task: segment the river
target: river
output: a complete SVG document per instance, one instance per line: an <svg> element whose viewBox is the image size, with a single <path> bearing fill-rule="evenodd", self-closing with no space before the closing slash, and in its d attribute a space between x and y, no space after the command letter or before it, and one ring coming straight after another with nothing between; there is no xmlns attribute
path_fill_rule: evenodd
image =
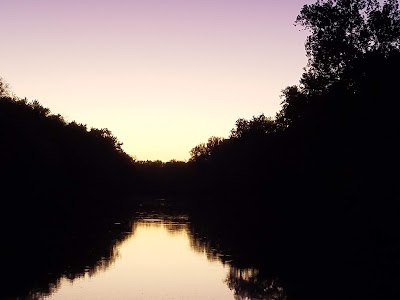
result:
<svg viewBox="0 0 400 300"><path fill-rule="evenodd" d="M229 256L225 255L222 259L216 250L211 247L205 240L190 228L189 218L185 215L176 215L156 214L152 212L138 212L133 218L131 224L131 230L125 240L116 244L113 250L112 258L98 264L96 268L89 268L77 278L70 279L65 276L60 279L50 295L46 295L39 298L48 300L91 299L200 299L216 299L220 300L237 299L285 299L282 289L269 282L263 289L265 296L253 298L245 289L237 289L238 280L247 281L257 274L257 269L235 269L229 265Z"/></svg>
<svg viewBox="0 0 400 300"><path fill-rule="evenodd" d="M116 251L117 257L112 265L105 270L97 272L91 276L88 271L85 276L72 281L63 278L57 290L49 297L44 298L55 300L60 299L234 299L233 293L224 282L229 271L228 267L216 260L212 261L207 259L207 254L195 251L191 242L184 219L179 222L153 218L138 219L133 223L131 236L120 245Z"/></svg>

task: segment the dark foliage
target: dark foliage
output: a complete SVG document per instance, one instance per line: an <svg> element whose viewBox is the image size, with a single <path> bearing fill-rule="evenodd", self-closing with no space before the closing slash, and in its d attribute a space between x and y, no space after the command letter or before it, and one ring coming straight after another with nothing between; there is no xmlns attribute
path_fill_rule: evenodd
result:
<svg viewBox="0 0 400 300"><path fill-rule="evenodd" d="M191 195L184 206L189 210L194 231L201 233L219 254L234 257L232 265L238 269L257 268L262 270L246 281L232 273L228 283L248 294L253 281L265 282L265 278L281 278L290 299L399 299L400 275L400 214L399 193L396 174L399 167L399 97L397 89L400 65L400 15L398 1L388 0L381 6L376 0L318 0L315 4L305 5L295 22L311 32L305 44L308 63L298 85L285 88L282 92L282 107L275 117L255 116L249 120L239 118L227 139L211 137L208 141L193 148L189 162L134 162L122 150L119 141L106 129L88 129L82 124L68 123L39 104L11 97L5 84L0 84L0 156L2 168L2 197L9 206L2 214L4 223L18 218L34 224L50 220L55 224L68 224L63 220L81 220L90 215L97 218L111 207L120 208L122 203L114 202L116 194L132 186L132 191L142 196L159 197ZM206 220L210 226L203 228L200 220ZM281 291L272 289L273 294Z"/></svg>
<svg viewBox="0 0 400 300"><path fill-rule="evenodd" d="M115 244L126 236L120 229L116 230L113 219L119 220L128 214L135 204L132 198L136 176L133 159L121 149L121 144L108 129L87 128L85 125L74 122L66 122L62 116L53 114L37 101L29 101L12 96L5 81L0 79L0 196L3 208L0 214L0 222L2 242L1 257L8 257L3 263L2 268L6 277L3 281L1 298L14 299L18 297L34 299L55 289L61 276L72 278L80 276L86 272L94 272L108 265L108 261L113 259Z"/></svg>
<svg viewBox="0 0 400 300"><path fill-rule="evenodd" d="M119 187L131 183L133 160L123 152L118 141L109 130L92 128L88 130L85 125L74 122L66 123L60 115L50 115L50 110L40 105L37 101L29 102L25 99L19 99L8 97L0 97L0 135L1 139L0 156L2 168L2 196L9 199L10 204L16 204L12 199L23 199L23 203L17 204L15 208L20 212L21 206L27 211L33 208L35 212L39 212L41 208L48 211L53 211L52 207L56 207L60 211L71 210L76 212L81 211L72 208L76 205L85 206L85 203L74 203L74 199L85 195L89 206L102 204L95 201L96 195L107 193L111 196L118 193Z"/></svg>
<svg viewBox="0 0 400 300"><path fill-rule="evenodd" d="M218 211L225 221L230 215L233 223L240 222L240 230L234 226L228 226L236 233L220 235L229 242L247 235L252 228L257 227L258 236L271 246L267 250L263 246L251 247L245 251L255 251L253 257L265 262L257 252L261 249L275 262L269 262L290 284L294 296L319 299L387 299L398 296L400 279L399 259L393 254L400 252L400 205L395 173L399 166L398 123L399 98L396 86L400 80L398 73L400 66L400 15L397 1L387 1L381 6L375 1L326 0L303 6L296 23L311 31L305 45L309 61L298 85L285 88L282 93L282 108L272 120L259 115L250 120L239 119L229 138L218 143L200 145L192 150L191 166L197 175L198 189L205 193L198 202L197 213L202 209L208 214L211 210ZM258 219L258 226L251 226L254 218ZM340 285L334 286L339 279Z"/></svg>

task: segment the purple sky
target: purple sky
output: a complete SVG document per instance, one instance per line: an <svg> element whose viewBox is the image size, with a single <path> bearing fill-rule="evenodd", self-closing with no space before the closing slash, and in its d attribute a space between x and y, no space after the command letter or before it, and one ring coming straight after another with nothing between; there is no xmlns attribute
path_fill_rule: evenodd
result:
<svg viewBox="0 0 400 300"><path fill-rule="evenodd" d="M213 136L227 137L239 117L250 118L261 113L273 117L280 107L280 91L288 85L297 84L306 62L304 47L306 33L292 25L302 6L315 1L241 0L145 0L141 1L101 0L60 1L54 0L1 0L0 5L0 23L2 30L1 66L0 75L9 83L16 96L36 99L55 113L60 113L69 121L75 121L99 128L108 128L123 142L125 151L141 160L153 160L188 159L191 148Z"/></svg>

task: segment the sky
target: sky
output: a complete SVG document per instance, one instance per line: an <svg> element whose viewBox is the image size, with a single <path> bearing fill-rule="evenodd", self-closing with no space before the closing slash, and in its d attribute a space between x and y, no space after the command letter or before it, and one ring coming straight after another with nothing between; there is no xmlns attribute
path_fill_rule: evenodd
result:
<svg viewBox="0 0 400 300"><path fill-rule="evenodd" d="M187 160L193 147L208 140L210 136L228 137L238 118L249 119L262 113L273 118L280 109L281 91L287 86L297 84L307 62L304 46L307 33L293 24L303 5L316 2L308 0L64 0L0 0L0 24L3 45L0 49L0 75L9 85L16 96L30 100L37 100L55 114L61 114L66 120L85 124L90 128L107 128L123 143L122 150L139 160Z"/></svg>

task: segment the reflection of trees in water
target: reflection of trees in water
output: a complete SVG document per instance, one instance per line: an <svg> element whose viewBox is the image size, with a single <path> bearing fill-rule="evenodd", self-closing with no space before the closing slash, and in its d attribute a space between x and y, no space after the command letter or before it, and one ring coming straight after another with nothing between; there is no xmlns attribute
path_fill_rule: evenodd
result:
<svg viewBox="0 0 400 300"><path fill-rule="evenodd" d="M216 224L209 223L210 219L204 219L199 221L189 223L189 234L192 248L196 251L207 255L208 260L213 261L219 261L224 265L228 266L229 270L225 282L230 289L234 291L235 299L240 300L250 299L257 300L286 300L287 297L285 292L277 279L260 271L262 266L257 264L257 259L253 260L251 257L240 257L238 254L246 253L246 248L249 256L253 253L251 249L255 245L244 244L237 240L235 245L236 249L233 248L229 235L225 234Z"/></svg>
<svg viewBox="0 0 400 300"><path fill-rule="evenodd" d="M0 299L41 299L55 292L63 279L73 281L78 278L86 276L90 277L101 271L105 270L113 264L118 257L118 247L129 235L131 226L130 222L119 223L107 222L103 224L81 224L78 231L59 228L37 228L33 231L26 230L28 237L24 239L17 239L18 232L14 232L13 245L2 253L7 254L7 259L2 264L2 270L6 277L3 281Z"/></svg>
<svg viewBox="0 0 400 300"><path fill-rule="evenodd" d="M63 280L73 281L81 277L93 277L96 273L104 271L113 264L118 257L118 249L120 245L130 234L134 234L139 226L150 227L158 224L164 228L172 235L184 233L188 234L191 247L197 252L205 254L210 261L219 261L230 269L224 282L234 293L236 299L273 299L286 300L285 294L277 281L262 275L256 265L248 264L246 259L239 261L237 255L234 256L230 242L226 243L226 238L219 235L221 228L215 227L206 218L190 223L188 215L180 212L168 213L162 209L158 213L156 208L148 212L144 210L137 213L133 221L120 223L110 220L100 224L86 224L80 223L70 227L45 229L37 228L30 230L26 233L28 240L19 240L16 234L13 240L16 244L12 249L22 249L8 254L9 260L5 264L4 270L8 277L9 282L0 294L0 298L42 299L56 291ZM36 246L27 251L25 246L28 244ZM40 233L35 235L34 231Z"/></svg>
<svg viewBox="0 0 400 300"><path fill-rule="evenodd" d="M274 279L263 279L259 277L259 271L256 269L239 269L231 266L226 281L225 281L229 288L235 292L235 300L244 300L248 299L259 300L286 300L287 297L283 289L278 280Z"/></svg>
<svg viewBox="0 0 400 300"><path fill-rule="evenodd" d="M52 293L56 292L59 287L64 279L68 280L71 284L75 280L82 277L89 276L89 278L93 276L97 273L105 270L113 264L118 257L117 247L119 246L115 245L110 248L112 249L106 249L110 252L105 256L100 257L98 261L92 266L87 265L83 267L79 266L77 269L73 269L69 268L65 273L59 275L59 277L50 280L56 280L49 283L44 287L36 287L29 292L29 299L42 299L47 296L51 295Z"/></svg>
<svg viewBox="0 0 400 300"><path fill-rule="evenodd" d="M225 281L226 285L235 293L235 299L240 300L250 299L257 300L286 300L287 297L282 287L276 279L263 276L257 268L252 268L236 267L234 257L223 250L223 246L220 246L218 250L213 246L213 241L207 239L203 237L196 238L196 235L191 234L191 246L198 252L207 254L207 259L211 261L219 261L229 267L229 272Z"/></svg>
<svg viewBox="0 0 400 300"><path fill-rule="evenodd" d="M134 223L132 229L132 233L134 234L138 228L151 228L158 225L159 226L166 229L168 233L172 235L179 234L182 232L186 232L188 234L187 224L185 223L180 223L179 221L175 221L166 219L162 219L162 216L158 215L157 217L152 217L148 219L137 219Z"/></svg>
<svg viewBox="0 0 400 300"><path fill-rule="evenodd" d="M207 259L211 261L219 261L230 268L225 282L231 291L234 291L235 299L240 300L250 299L255 300L286 300L287 298L285 293L282 287L277 280L262 275L257 268L253 268L235 267L235 262L234 257L223 251L223 246L220 246L218 250L213 246L213 241L209 240L204 237L202 237L191 234L191 246L198 252L207 254Z"/></svg>
<svg viewBox="0 0 400 300"><path fill-rule="evenodd" d="M163 199L161 206L159 201L149 201L142 205L140 211L136 213L136 221L134 222L132 231L134 235L137 228L145 226L152 227L157 224L167 229L170 234L180 234L184 232L188 234L191 248L198 253L204 254L209 261L217 261L228 267L229 271L225 280L226 285L234 292L235 299L240 300L250 299L257 300L286 300L287 297L282 287L276 278L261 272L252 258L244 257L240 254L247 253L251 256L252 249L258 245L255 241L252 241L253 236L247 234L247 243L241 243L242 239L234 238L229 234L227 230L239 233L237 225L233 226L230 222L213 222L216 220L209 214L203 215L199 218L187 214L187 212L175 208Z"/></svg>
<svg viewBox="0 0 400 300"><path fill-rule="evenodd" d="M141 202L138 209L135 213L134 217L135 221L132 228L132 233L134 233L138 227L151 227L155 225L153 224L158 224L163 227L171 234L179 233L183 231L188 232L188 226L187 226L189 217L183 210L179 209L166 199L151 199L146 199Z"/></svg>
<svg viewBox="0 0 400 300"><path fill-rule="evenodd" d="M32 299L41 299L57 291L61 283L65 279L71 283L77 279L83 277L88 276L89 278L95 275L96 273L104 271L108 269L115 262L119 255L117 250L119 245L122 241L118 241L116 245L111 245L111 247L104 250L105 254L99 258L93 265L89 262L84 266L81 265L73 267L69 266L67 270L63 273L59 275L55 282L50 282L48 287L35 288L29 292L29 297Z"/></svg>

